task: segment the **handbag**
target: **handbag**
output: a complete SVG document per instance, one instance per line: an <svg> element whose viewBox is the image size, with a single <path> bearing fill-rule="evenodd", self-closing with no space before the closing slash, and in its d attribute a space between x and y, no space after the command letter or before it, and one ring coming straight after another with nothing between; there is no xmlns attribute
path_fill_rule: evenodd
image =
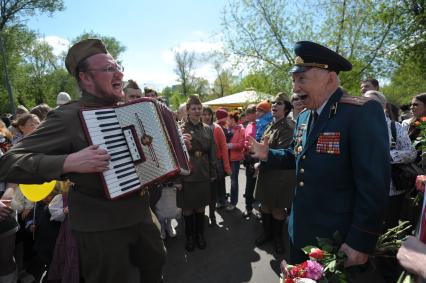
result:
<svg viewBox="0 0 426 283"><path fill-rule="evenodd" d="M411 189L415 186L416 177L423 174L423 170L419 167L413 162L409 163L405 163L391 164L391 175L393 183L397 191L407 191ZM391 132L392 136L391 145L391 149L395 149L397 140L395 123L393 120L391 123Z"/></svg>

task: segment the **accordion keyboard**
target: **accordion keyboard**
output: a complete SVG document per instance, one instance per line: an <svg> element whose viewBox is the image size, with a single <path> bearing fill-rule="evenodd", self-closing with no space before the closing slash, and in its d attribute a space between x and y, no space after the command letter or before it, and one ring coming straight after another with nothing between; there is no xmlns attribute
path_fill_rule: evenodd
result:
<svg viewBox="0 0 426 283"><path fill-rule="evenodd" d="M107 185L110 196L113 198L126 192L139 189L141 185L138 175L137 175L131 153L134 150L130 148L119 122L114 109L101 109L103 110L84 111L83 113L88 131L93 144L98 145L102 148L108 151L111 156L109 169L103 173L106 185Z"/></svg>

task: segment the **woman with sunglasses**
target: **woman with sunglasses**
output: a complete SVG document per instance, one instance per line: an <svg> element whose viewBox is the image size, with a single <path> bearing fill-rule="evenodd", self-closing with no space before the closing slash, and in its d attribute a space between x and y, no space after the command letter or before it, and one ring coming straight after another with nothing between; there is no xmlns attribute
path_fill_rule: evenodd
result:
<svg viewBox="0 0 426 283"><path fill-rule="evenodd" d="M294 169L290 170L275 169L273 170L265 170L261 164L258 166L259 172L255 189L255 199L260 200L261 206L263 233L256 240L256 245L261 245L273 239L276 253L284 253L284 246L282 237L282 233L286 214L286 209L290 209L295 183L295 174ZM294 125L287 117L291 110L292 106L286 93L280 92L276 96L271 109L273 120L266 129L262 138L268 137L268 143L270 148L274 149L285 148L289 147L293 139L293 131Z"/></svg>
<svg viewBox="0 0 426 283"><path fill-rule="evenodd" d="M298 94L294 93L291 96L291 97L290 101L293 108L289 115L289 119L290 118L295 122L300 113L301 112L302 112L304 108L305 108L302 100Z"/></svg>
<svg viewBox="0 0 426 283"><path fill-rule="evenodd" d="M407 130L411 141L414 142L420 134L420 129L419 125L422 118L426 117L426 93L421 93L416 95L412 100L410 109L413 116L412 118L407 119L402 122L402 126ZM416 145L417 155L416 161L418 164L421 160L421 155L422 151L420 142Z"/></svg>

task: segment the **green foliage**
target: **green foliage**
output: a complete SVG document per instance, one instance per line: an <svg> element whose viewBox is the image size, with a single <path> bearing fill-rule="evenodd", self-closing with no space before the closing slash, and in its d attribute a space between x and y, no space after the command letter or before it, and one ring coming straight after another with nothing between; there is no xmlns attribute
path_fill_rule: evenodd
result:
<svg viewBox="0 0 426 283"><path fill-rule="evenodd" d="M412 97L419 93L426 92L426 84L425 69L424 71L426 60L422 65L414 59L416 58L412 58L401 65L397 69L392 75L390 84L382 88L383 93L385 93L389 101L397 105L407 104L411 101Z"/></svg>
<svg viewBox="0 0 426 283"><path fill-rule="evenodd" d="M39 13L44 13L51 14L57 11L62 11L64 8L64 0L30 0L32 1L24 0L11 0L9 1L1 1L0 4L1 15L0 18L0 30L2 30L7 26L12 26L17 23L19 23L22 18L31 17Z"/></svg>

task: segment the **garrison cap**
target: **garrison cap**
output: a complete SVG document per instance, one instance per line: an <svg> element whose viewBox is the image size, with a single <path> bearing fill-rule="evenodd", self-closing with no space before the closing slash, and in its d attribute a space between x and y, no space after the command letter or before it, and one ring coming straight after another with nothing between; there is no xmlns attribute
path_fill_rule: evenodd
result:
<svg viewBox="0 0 426 283"><path fill-rule="evenodd" d="M78 64L85 59L94 55L99 54L107 54L108 50L102 41L98 39L87 39L79 42L73 45L69 50L67 55L65 59L65 65L69 73L70 74L75 77L78 75L76 73Z"/></svg>
<svg viewBox="0 0 426 283"><path fill-rule="evenodd" d="M291 73L299 73L304 72L308 70L313 67L321 68L327 70L336 72L337 74L341 71L350 71L352 68L352 64L346 59L337 53L323 46L313 42L307 41L300 41L295 44L294 49L296 56L294 65L292 69L291 68Z"/></svg>

